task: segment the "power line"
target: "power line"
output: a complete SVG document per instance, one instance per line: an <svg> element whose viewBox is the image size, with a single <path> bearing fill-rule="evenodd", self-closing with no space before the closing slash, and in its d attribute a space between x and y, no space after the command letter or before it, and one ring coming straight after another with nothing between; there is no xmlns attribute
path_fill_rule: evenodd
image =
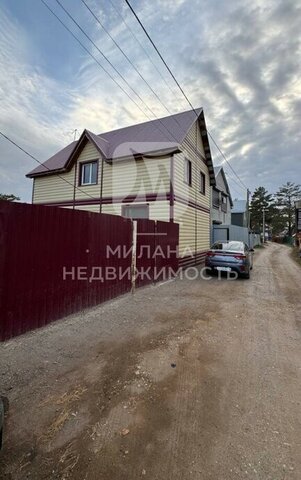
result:
<svg viewBox="0 0 301 480"><path fill-rule="evenodd" d="M128 0L125 0L126 3L135 17L141 27L157 53L163 63L175 82L186 100L198 118L197 113L195 109L186 94L173 73L165 60L157 47L144 26L134 9ZM228 165L247 191L248 187L244 184L228 161L224 153L223 153L211 134L207 128L206 130L213 142L220 152Z"/></svg>
<svg viewBox="0 0 301 480"><path fill-rule="evenodd" d="M224 159L227 164L234 174L238 179L246 190L248 190L248 188L240 178L235 171L227 159L225 155L220 148L217 143L214 139L211 133L207 130L208 133L211 139L218 150Z"/></svg>
<svg viewBox="0 0 301 480"><path fill-rule="evenodd" d="M169 134L170 134L177 144L177 140L174 135L164 124L161 119L157 117L153 110L149 107L137 91L132 88L132 87L123 75L119 71L102 51L79 24L65 7L61 4L60 0L55 0L58 4L66 14L73 22L79 29L83 34L92 44L113 69L126 84L130 89L139 99L146 107L155 117ZM60 22L69 32L71 32L62 21L52 10L46 3L44 0L41 0ZM152 120L141 108L140 109L146 116L150 120ZM77 38L72 31L72 36L77 39ZM128 94L127 96L132 100L134 100ZM155 126L163 133L160 129L158 125ZM104 69L106 73L108 73L106 69ZM113 78L110 74L110 78L114 79ZM85 48L86 51L90 52ZM94 60L96 58L93 56ZM117 83L118 87L120 85ZM114 78L115 84L116 82Z"/></svg>
<svg viewBox="0 0 301 480"><path fill-rule="evenodd" d="M119 16L126 27L130 32L132 36L137 42L148 58L159 75L175 98L176 98L175 92L174 92L169 84L159 69L156 65L147 51L133 30L130 26L117 8L112 0L109 0L110 4L111 4L115 11Z"/></svg>
<svg viewBox="0 0 301 480"><path fill-rule="evenodd" d="M86 2L85 0L81 0L81 1L89 11L98 24L100 25L105 32L113 42L114 44L130 64L142 80L148 87L153 94L169 114L172 115L172 114L166 105L165 105L149 83L143 76L136 67L129 57L114 38L111 34L106 28Z"/></svg>
<svg viewBox="0 0 301 480"><path fill-rule="evenodd" d="M225 169L224 170L224 171L227 177L228 182L234 182L237 187L236 189L232 184L232 187L231 188L241 195L242 194L238 192L237 188L241 189L244 193L245 192L245 188L240 185L235 179L235 178L231 176L229 172Z"/></svg>
<svg viewBox="0 0 301 480"><path fill-rule="evenodd" d="M166 62L155 44L148 33L146 29L140 20L138 16L128 0L124 0L130 9L140 25L146 35L154 48L162 61L170 74L174 80L180 90L194 112L196 111L179 83L171 70Z"/></svg>
<svg viewBox="0 0 301 480"><path fill-rule="evenodd" d="M99 25L100 25L105 32L113 42L114 44L130 64L142 80L148 87L153 94L168 113L171 117L172 113L152 87L149 83L139 71L125 52L107 29L86 2L85 0L80 0L85 6ZM177 120L176 118L172 117L174 121L183 132L182 126ZM176 140L171 131L165 126L165 127L173 137ZM157 120L158 118L151 109L150 111L156 116ZM59 3L58 0L55 1Z"/></svg>
<svg viewBox="0 0 301 480"><path fill-rule="evenodd" d="M96 44L92 39L79 24L70 13L62 4L60 0L56 0L56 1L61 8L71 20L78 28L83 34L92 44L101 55L108 63L111 67L130 89L139 99L142 103L144 103L149 110L154 116L154 114L150 108L146 105L144 101L138 93L134 90L126 79L113 64L103 52ZM44 0L40 0L44 3L45 4ZM49 6L48 8L53 13ZM62 20L61 23L63 23Z"/></svg>
<svg viewBox="0 0 301 480"><path fill-rule="evenodd" d="M141 107L129 94L123 87L97 59L76 36L68 27L49 6L45 1L46 0L41 0L41 1L44 5L52 14L59 22L70 34L81 46L88 54L98 65L111 79L123 92L137 107L149 120L151 120Z"/></svg>
<svg viewBox="0 0 301 480"><path fill-rule="evenodd" d="M88 49L56 14L49 6L44 0L40 0L45 6L59 22L70 34L81 46L88 54L98 65L111 79L126 95L137 107L150 121L155 120L150 118L147 114L141 107L130 95L123 87L110 73L97 59ZM77 23L72 17L75 24L77 24L78 26L85 35L110 64L111 64L117 73L123 78L115 67L111 63L95 44ZM165 126L161 119L160 119L152 112L157 119L170 134L177 143L177 140L174 136L172 132ZM150 111L152 111L147 105L141 97L140 98L141 100L146 106ZM155 126L162 134L163 132L156 123ZM133 92L136 93L128 83L125 79L124 80L128 85ZM62 9L66 11L63 6ZM71 18L70 14L67 15ZM58 0L56 0L58 4Z"/></svg>
<svg viewBox="0 0 301 480"><path fill-rule="evenodd" d="M5 134L4 133L0 131L0 135L20 150L39 164L45 168L49 171L53 171L41 162L33 155L27 151L22 147ZM86 192L78 187L74 184L70 182L65 178L58 174L57 175L57 176L70 185L74 188L75 188L82 193L83 193L94 200L96 199L90 195Z"/></svg>
<svg viewBox="0 0 301 480"><path fill-rule="evenodd" d="M228 169L229 164L228 162L225 166L223 161L220 165L222 166L225 172L229 178L230 179L241 189L244 190L248 189L243 185L237 181L233 174L226 170L225 167L227 167Z"/></svg>
<svg viewBox="0 0 301 480"><path fill-rule="evenodd" d="M177 140L173 134L154 113L141 97L131 86L124 77L101 50L98 47L95 43L61 3L59 0L55 0L58 4L68 16L105 59L114 70L128 86L131 90L151 112L171 135L176 142ZM44 0L41 0L46 7L72 36L103 70L139 109L150 121L151 119L140 106L116 80L108 71L84 45L55 13ZM160 57L173 77L182 92L196 115L198 117L197 113L187 98L183 90L178 83L159 51ZM244 186L246 188L247 188L240 179L213 138L209 131L207 131L216 146L225 159L231 169ZM128 58L121 48L105 28L104 29L112 39L117 47L122 51L124 55ZM82 1L91 12L95 18L97 18L92 11L83 0ZM160 102L167 110L170 113L159 97L155 94ZM174 119L179 126L182 126ZM139 73L145 82L149 85L145 80ZM102 25L98 19L96 20ZM133 66L132 62L128 59ZM138 18L136 14L134 15ZM150 38L148 34L146 35ZM154 90L150 87L152 91ZM159 130L158 125L156 125Z"/></svg>

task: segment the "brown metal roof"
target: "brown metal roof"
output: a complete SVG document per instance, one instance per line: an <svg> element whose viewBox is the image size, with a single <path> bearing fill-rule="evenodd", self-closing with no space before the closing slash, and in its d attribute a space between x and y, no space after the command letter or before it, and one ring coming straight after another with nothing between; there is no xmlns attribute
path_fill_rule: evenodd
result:
<svg viewBox="0 0 301 480"><path fill-rule="evenodd" d="M107 132L97 135L92 132L85 130L79 139L61 150L50 158L44 163L27 174L27 177L33 177L66 171L71 167L74 159L82 149L87 141L90 140L105 159L109 161L113 160L141 154L143 155L152 154L156 151L168 152L177 151L182 143L190 128L196 120L195 111L190 110L166 117ZM206 158L211 178L211 181L215 181L208 138L205 142L207 132L203 130L202 134L206 153ZM202 108L196 110L200 123L201 129L205 127L204 115Z"/></svg>

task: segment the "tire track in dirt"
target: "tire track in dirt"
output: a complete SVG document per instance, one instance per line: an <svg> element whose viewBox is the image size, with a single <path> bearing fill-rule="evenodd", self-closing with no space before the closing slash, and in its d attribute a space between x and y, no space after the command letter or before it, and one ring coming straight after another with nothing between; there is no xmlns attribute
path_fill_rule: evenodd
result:
<svg viewBox="0 0 301 480"><path fill-rule="evenodd" d="M135 297L133 315L138 319L136 329L128 328L122 338L92 342L90 333L87 338L91 344L89 356L78 362L78 352L74 368L49 379L54 382L51 403L45 404L41 413L25 399L23 403L16 401L24 386L14 390L11 424L16 430L9 438L5 462L1 461L5 479L20 480L28 477L34 480L59 479L85 480L172 479L228 480L250 478L256 480L299 480L301 468L300 447L300 383L301 377L300 336L295 322L299 306L297 299L299 272L283 246L270 245L257 255L251 281L229 282L215 278L210 282L178 280L159 289L146 289ZM18 405L27 405L31 415L36 414L35 432L25 436L24 425L14 413ZM49 443L38 438L63 412L67 404L70 417ZM40 383L28 385L27 392L48 398L45 392L45 383L42 377ZM137 307L143 315L151 309L149 331L145 322L140 327ZM77 399L75 394L80 386L83 390ZM128 433L120 434L124 428Z"/></svg>

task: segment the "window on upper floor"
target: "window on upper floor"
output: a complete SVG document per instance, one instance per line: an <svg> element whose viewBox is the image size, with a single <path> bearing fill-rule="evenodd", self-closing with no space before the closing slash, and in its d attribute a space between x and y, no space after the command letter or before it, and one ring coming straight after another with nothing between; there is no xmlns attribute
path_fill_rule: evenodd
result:
<svg viewBox="0 0 301 480"><path fill-rule="evenodd" d="M98 161L94 161L90 162L80 163L80 185L84 186L87 185L93 185L97 184L98 165Z"/></svg>
<svg viewBox="0 0 301 480"><path fill-rule="evenodd" d="M219 191L214 188L213 187L212 194L212 201L213 207L214 207L218 209L220 206L220 195Z"/></svg>
<svg viewBox="0 0 301 480"><path fill-rule="evenodd" d="M191 186L192 182L192 164L190 160L186 158L185 157L184 172L184 182Z"/></svg>
<svg viewBox="0 0 301 480"><path fill-rule="evenodd" d="M204 194L205 196L206 190L206 178L204 173L202 172L200 172L199 181L199 189L200 193Z"/></svg>

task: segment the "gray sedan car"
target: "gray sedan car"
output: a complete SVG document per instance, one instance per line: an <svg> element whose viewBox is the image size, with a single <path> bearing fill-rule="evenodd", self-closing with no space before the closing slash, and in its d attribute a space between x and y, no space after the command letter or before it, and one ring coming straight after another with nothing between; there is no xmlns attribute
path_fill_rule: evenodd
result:
<svg viewBox="0 0 301 480"><path fill-rule="evenodd" d="M248 245L240 241L230 241L226 242L216 242L212 245L211 249L207 252L205 262L206 267L211 269L211 271L215 271L228 272L235 271L238 275L246 278L250 278L250 271L253 267L253 257L254 249L248 247Z"/></svg>

